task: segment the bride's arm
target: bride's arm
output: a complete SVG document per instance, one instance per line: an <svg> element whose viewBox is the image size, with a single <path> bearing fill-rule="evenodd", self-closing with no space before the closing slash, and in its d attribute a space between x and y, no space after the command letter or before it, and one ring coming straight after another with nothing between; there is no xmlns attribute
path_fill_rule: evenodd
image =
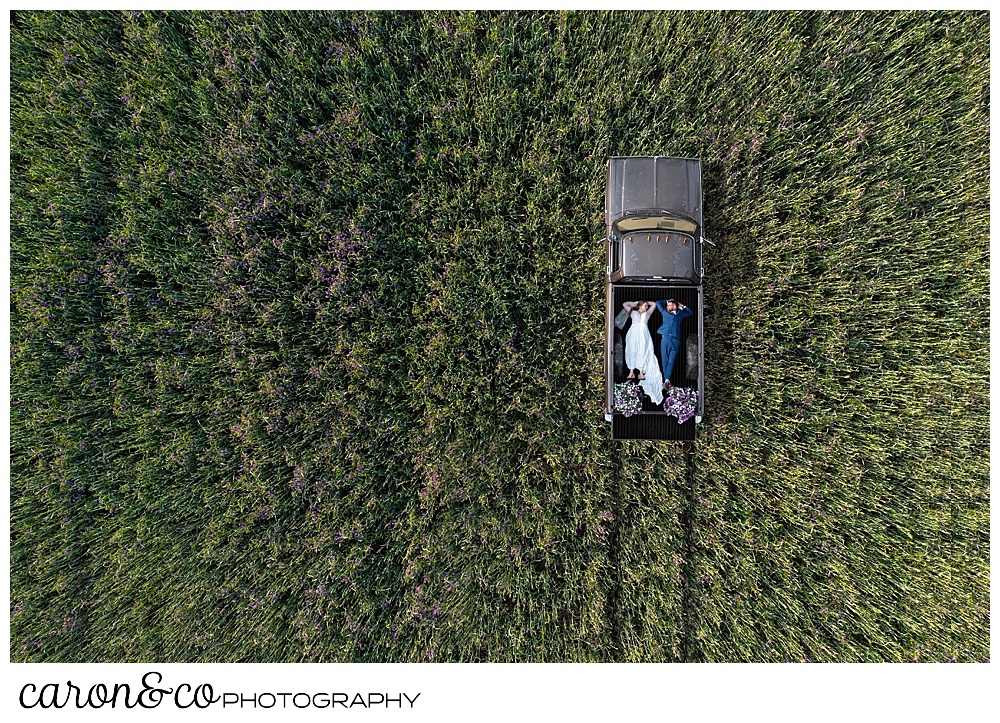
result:
<svg viewBox="0 0 1000 723"><path fill-rule="evenodd" d="M630 313L632 312L633 308L634 302L627 301L623 303L624 308Z"/></svg>

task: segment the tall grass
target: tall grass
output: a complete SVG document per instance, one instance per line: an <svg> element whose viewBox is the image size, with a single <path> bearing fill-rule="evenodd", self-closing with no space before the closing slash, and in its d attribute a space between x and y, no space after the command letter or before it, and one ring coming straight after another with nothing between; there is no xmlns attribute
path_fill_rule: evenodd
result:
<svg viewBox="0 0 1000 723"><path fill-rule="evenodd" d="M565 660L980 660L988 657L988 16L976 13L17 13L12 22L11 466L11 659L21 661ZM706 253L706 418L694 445L612 442L602 416L603 250L601 246L604 166L609 155L670 154L703 159L707 232L719 245Z"/></svg>

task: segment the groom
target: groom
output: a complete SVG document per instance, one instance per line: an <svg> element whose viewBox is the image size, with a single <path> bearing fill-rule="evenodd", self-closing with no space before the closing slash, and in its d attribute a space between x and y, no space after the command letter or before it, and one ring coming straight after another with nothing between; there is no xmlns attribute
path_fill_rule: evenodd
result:
<svg viewBox="0 0 1000 723"><path fill-rule="evenodd" d="M660 347L662 368L665 388L671 385L669 380L680 345L680 328L682 320L691 315L693 311L672 299L656 301L656 306L661 313L663 320L658 330L661 337Z"/></svg>

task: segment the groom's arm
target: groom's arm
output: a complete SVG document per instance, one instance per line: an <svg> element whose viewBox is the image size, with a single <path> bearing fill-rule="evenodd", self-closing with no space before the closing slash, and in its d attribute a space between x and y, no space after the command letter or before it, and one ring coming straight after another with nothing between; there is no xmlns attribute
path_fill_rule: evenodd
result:
<svg viewBox="0 0 1000 723"><path fill-rule="evenodd" d="M667 300L660 300L655 302L657 308L664 317L667 313L665 305Z"/></svg>
<svg viewBox="0 0 1000 723"><path fill-rule="evenodd" d="M692 310L688 307L682 306L680 310L677 312L676 317L678 321L689 316L693 314Z"/></svg>

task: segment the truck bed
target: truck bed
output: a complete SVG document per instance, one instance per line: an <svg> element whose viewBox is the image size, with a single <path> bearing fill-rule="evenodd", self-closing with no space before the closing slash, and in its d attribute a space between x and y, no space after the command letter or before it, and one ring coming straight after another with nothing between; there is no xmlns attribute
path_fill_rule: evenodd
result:
<svg viewBox="0 0 1000 723"><path fill-rule="evenodd" d="M694 286L614 284L612 288L613 314L617 315L624 307L624 302L641 300L656 301L671 298L691 308L693 314L681 322L681 344L670 379L672 385L700 389L699 370L695 369L693 379L687 379L687 363L685 351L686 338L690 335L699 335L698 325L701 314L699 309L700 289ZM680 425L674 416L664 413L661 406L644 397L643 412L629 417L614 412L612 420L612 438L617 439L651 439L676 440L695 439L695 419L691 419ZM655 310L649 323L649 327L657 360L661 361L659 348L660 336L657 331L662 320L660 310ZM613 383L622 383L629 372L625 370L623 375L614 377ZM631 325L630 319L621 332L623 340Z"/></svg>

